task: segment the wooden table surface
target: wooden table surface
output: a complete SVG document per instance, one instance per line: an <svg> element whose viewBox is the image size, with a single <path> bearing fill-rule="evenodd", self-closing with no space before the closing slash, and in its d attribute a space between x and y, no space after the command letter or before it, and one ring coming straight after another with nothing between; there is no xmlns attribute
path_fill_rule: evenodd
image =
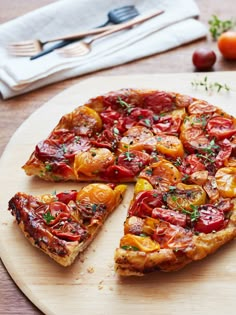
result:
<svg viewBox="0 0 236 315"><path fill-rule="evenodd" d="M107 76L127 74L144 74L190 72L195 72L191 59L192 53L198 47L205 46L209 46L213 48L217 55L217 62L214 67L214 71L236 71L236 62L224 60L217 49L216 43L212 42L210 35L205 39L199 40L195 42L167 52L149 57L123 65L80 77L71 79L44 87L30 93L7 100L3 100L0 95L0 155L2 154L7 143L15 131L27 117L43 104L61 91L82 80L96 76ZM4 315L9 314L25 315L42 314L20 291L11 279L3 265L0 263L0 314ZM12 0L10 1L0 1L0 24L10 20L47 4L54 2L53 0ZM223 19L227 19L232 17L232 9L235 3L235 0L225 0L223 5L221 1L209 0L197 0L201 13L200 20L207 25L213 13Z"/></svg>

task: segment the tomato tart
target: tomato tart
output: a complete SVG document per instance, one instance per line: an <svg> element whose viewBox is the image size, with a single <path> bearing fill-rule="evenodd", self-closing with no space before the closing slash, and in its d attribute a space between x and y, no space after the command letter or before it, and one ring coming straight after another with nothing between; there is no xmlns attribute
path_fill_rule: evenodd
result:
<svg viewBox="0 0 236 315"><path fill-rule="evenodd" d="M63 116L47 138L38 143L23 168L27 175L35 175L47 181L92 181L120 183L127 182L135 182L134 196L129 205L124 227L124 234L121 238L119 247L115 251L116 270L122 275L140 275L156 270L169 271L178 270L190 262L204 258L235 237L236 231L236 119L219 108L206 101L178 93L153 90L121 89L91 99L83 105L78 107L72 112Z"/></svg>
<svg viewBox="0 0 236 315"><path fill-rule="evenodd" d="M126 185L121 185L97 184L93 183L83 187L80 191L73 190L52 194L46 194L38 196L34 196L19 192L14 195L9 202L9 209L14 216L21 230L32 245L40 249L62 266L67 266L71 265L80 252L84 251L92 241L110 213L121 203L126 189Z"/></svg>

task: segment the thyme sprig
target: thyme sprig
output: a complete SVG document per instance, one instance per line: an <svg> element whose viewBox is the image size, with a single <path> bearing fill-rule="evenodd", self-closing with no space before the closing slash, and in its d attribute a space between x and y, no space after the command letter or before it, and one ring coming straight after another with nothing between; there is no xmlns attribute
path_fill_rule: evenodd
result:
<svg viewBox="0 0 236 315"><path fill-rule="evenodd" d="M205 76L203 80L196 80L196 79L191 82L191 85L196 88L201 87L202 87L206 90L204 91L212 91L216 90L219 93L221 90L230 91L231 89L228 85L219 83L220 82L209 82L207 76Z"/></svg>
<svg viewBox="0 0 236 315"><path fill-rule="evenodd" d="M222 20L217 16L215 15L212 15L212 17L208 22L208 23L210 26L209 30L211 34L212 39L216 41L218 38L222 33L234 28L236 24L236 21L232 20L234 19Z"/></svg>

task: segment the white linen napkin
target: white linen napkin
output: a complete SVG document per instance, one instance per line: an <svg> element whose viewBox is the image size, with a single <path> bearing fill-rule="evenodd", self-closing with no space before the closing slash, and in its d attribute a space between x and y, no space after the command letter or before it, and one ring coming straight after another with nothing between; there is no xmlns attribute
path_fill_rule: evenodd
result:
<svg viewBox="0 0 236 315"><path fill-rule="evenodd" d="M91 0L61 0L1 25L0 30L0 90L4 99L19 95L49 84L102 69L126 63L130 61L162 52L206 36L207 28L195 18L199 15L199 10L194 0L131 0L120 0L118 5L116 0L97 1ZM120 32L96 41L92 45L92 51L88 54L80 57L66 58L62 56L56 51L37 59L31 61L28 57L15 57L9 55L6 48L8 43L24 40L37 38L43 41L55 37L94 28L107 20L107 13L112 9L133 3L141 14L146 14L160 8L166 12L131 29Z"/></svg>

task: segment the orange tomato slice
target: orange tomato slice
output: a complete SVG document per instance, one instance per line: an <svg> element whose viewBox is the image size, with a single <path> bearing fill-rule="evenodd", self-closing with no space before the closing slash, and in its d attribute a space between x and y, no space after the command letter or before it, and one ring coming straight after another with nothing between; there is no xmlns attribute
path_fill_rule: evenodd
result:
<svg viewBox="0 0 236 315"><path fill-rule="evenodd" d="M176 136L170 135L161 134L160 136L157 135L156 137L157 141L156 148L159 153L175 158L184 156L184 151L182 143Z"/></svg>
<svg viewBox="0 0 236 315"><path fill-rule="evenodd" d="M77 173L78 178L85 176L92 177L96 177L99 172L104 171L108 168L107 167L113 164L115 160L115 157L111 151L105 148L100 148L94 149L96 148L92 149L88 150L90 151L80 153L76 155L75 154L74 167L74 171L76 175Z"/></svg>
<svg viewBox="0 0 236 315"><path fill-rule="evenodd" d="M127 250L141 251L146 252L151 252L156 251L160 249L160 244L155 241L154 241L148 236L143 236L133 235L128 233L121 238L120 243L120 247Z"/></svg>
<svg viewBox="0 0 236 315"><path fill-rule="evenodd" d="M225 167L218 170L215 175L217 185L219 192L222 197L227 197L231 198L236 197L236 167Z"/></svg>

